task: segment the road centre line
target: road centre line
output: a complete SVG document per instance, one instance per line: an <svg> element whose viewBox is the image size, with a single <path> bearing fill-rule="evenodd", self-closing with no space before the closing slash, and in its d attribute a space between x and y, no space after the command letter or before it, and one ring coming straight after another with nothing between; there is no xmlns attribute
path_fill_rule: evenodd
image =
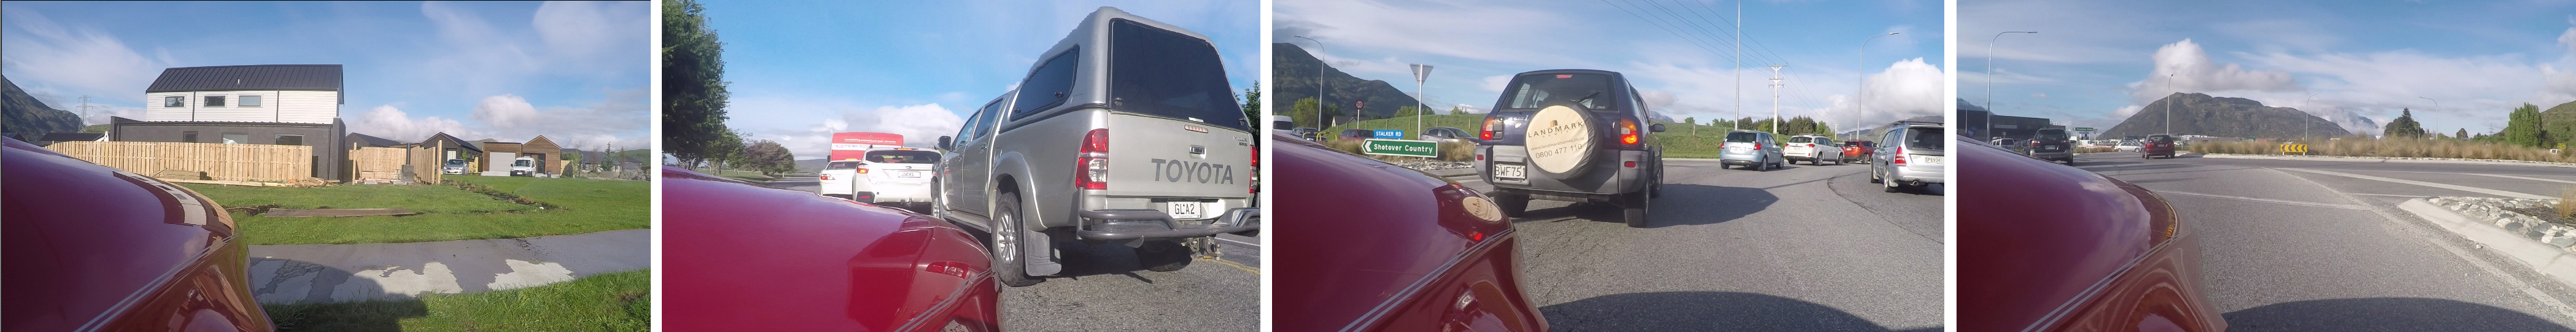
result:
<svg viewBox="0 0 2576 332"><path fill-rule="evenodd" d="M2153 191L2159 194L2172 194L2216 198L2241 200L2301 206L2320 207L2356 210L2369 210L2368 207L2355 205L2309 202L2238 196L2172 191Z"/></svg>
<svg viewBox="0 0 2576 332"><path fill-rule="evenodd" d="M2331 175L2378 181L2422 186L2470 192L2512 198L2539 199L2547 199L2551 197L2499 190L2430 182L2399 179L2320 170L2293 168L2272 168L2279 170L2305 172L2317 174Z"/></svg>

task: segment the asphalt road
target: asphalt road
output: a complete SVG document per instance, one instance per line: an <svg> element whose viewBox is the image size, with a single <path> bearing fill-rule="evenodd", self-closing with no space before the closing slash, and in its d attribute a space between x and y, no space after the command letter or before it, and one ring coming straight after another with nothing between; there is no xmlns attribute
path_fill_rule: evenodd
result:
<svg viewBox="0 0 2576 332"><path fill-rule="evenodd" d="M2209 297L2235 331L2295 330L2372 331L2567 331L2576 318L2569 301L2576 298L2570 288L2394 207L2411 198L2437 196L2555 195L2560 186L2576 185L2576 168L2533 166L2380 162L2376 160L2281 160L2210 158L2188 155L2173 159L2143 160L2132 154L2091 154L2079 156L2076 166L2151 189L2170 202L2184 222L2198 226Z"/></svg>
<svg viewBox="0 0 2576 332"><path fill-rule="evenodd" d="M1004 330L1025 331L1250 331L1259 330L1260 290L1259 273L1261 250L1257 239L1222 233L1219 237L1221 260L1198 260L1178 272L1148 272L1138 263L1133 248L1112 244L1066 247L1060 253L1068 257L1066 273L1029 287L1003 287L1002 296ZM771 182L769 186L810 192L817 189L816 175L802 172Z"/></svg>
<svg viewBox="0 0 2576 332"><path fill-rule="evenodd" d="M1940 330L1944 321L1943 188L1887 194L1867 181L1868 164L1796 166L1765 172L1720 168L1714 160L1667 160L1664 195L1654 200L1648 228L1628 228L1609 205L1533 200L1527 216L1513 220L1524 242L1524 285L1554 329L1572 331L1822 330L1841 331ZM1492 188L1471 176L1452 178L1480 191Z"/></svg>

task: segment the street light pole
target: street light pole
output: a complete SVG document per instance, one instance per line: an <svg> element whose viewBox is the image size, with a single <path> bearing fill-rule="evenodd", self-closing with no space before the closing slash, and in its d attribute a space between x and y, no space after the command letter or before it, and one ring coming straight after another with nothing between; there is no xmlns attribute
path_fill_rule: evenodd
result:
<svg viewBox="0 0 2576 332"><path fill-rule="evenodd" d="M1855 105L1856 109L1856 113L1865 114L1865 109L1867 101L1866 96L1866 81L1868 62L1866 59L1866 46L1868 42L1876 38L1891 35L1899 34L1899 32L1890 32L1873 36L1865 39L1859 50L1860 64L1858 95Z"/></svg>
<svg viewBox="0 0 2576 332"><path fill-rule="evenodd" d="M2310 140L2310 134L2312 125L2306 124L2305 118L2301 118L2302 122L2302 138L2300 141L2304 143ZM2304 104L2311 106L2313 105L2313 98L2317 93L2311 93L2307 98L2307 102ZM2305 112L2302 112L2302 115L2309 115Z"/></svg>
<svg viewBox="0 0 2576 332"><path fill-rule="evenodd" d="M2171 129L2171 120L2173 101L2170 100L2170 97L2179 93L2178 91L2170 92L2163 102L2167 104L2168 108L2165 114L2165 126L2164 133L2170 135L2175 134ZM2169 90L2172 86L2174 73L2169 73L2167 83Z"/></svg>
<svg viewBox="0 0 2576 332"><path fill-rule="evenodd" d="M2428 97L2423 97L2419 96L2419 98L2428 99L2426 100L2432 101L2436 104L2436 108L2433 109L2434 112L2438 112L2440 107L2438 100L2433 99ZM2420 121L2416 121L2416 126L2421 129ZM2420 136L2421 132L2415 134Z"/></svg>
<svg viewBox="0 0 2576 332"><path fill-rule="evenodd" d="M1318 56L1318 60L1319 64L1315 83L1317 87L1318 94L1314 97L1318 100L1317 105L1318 120L1317 125L1319 129L1324 128L1329 128L1325 107L1330 104L1325 102L1325 93L1324 68L1326 67L1323 59ZM1306 39L1316 44L1317 50L1317 55L1323 53L1324 46L1320 41L1304 36L1293 36L1293 37Z"/></svg>
<svg viewBox="0 0 2576 332"><path fill-rule="evenodd" d="M1995 55L1993 52L1994 46L2001 35L2012 33L2025 33L2036 34L2036 31L2008 31L1998 33L1992 38L1990 38L1989 51L1986 55L1989 69L1989 74L1986 81L1986 92L1987 96L1986 105L1990 112L1997 107L1992 100L1992 96L1991 83L1994 77L1994 69L1992 65Z"/></svg>
<svg viewBox="0 0 2576 332"><path fill-rule="evenodd" d="M1773 65L1768 67L1775 71L1774 77L1769 80L1773 81L1771 85L1774 89L1774 94L1772 111L1774 116L1774 122L1772 128L1772 132L1776 134L1780 133L1779 127L1782 121L1779 116L1778 109L1779 90L1782 85L1780 82L1779 70L1785 67L1785 65Z"/></svg>

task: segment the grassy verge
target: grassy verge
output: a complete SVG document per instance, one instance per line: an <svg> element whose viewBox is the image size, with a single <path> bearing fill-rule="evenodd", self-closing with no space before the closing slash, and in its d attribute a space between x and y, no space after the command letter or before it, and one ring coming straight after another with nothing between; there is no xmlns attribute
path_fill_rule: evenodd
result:
<svg viewBox="0 0 2576 332"><path fill-rule="evenodd" d="M561 208L542 209L535 205L519 204L449 186L348 185L311 188L229 186L224 185L182 184L229 208L402 208L422 213L413 215L318 218L270 218L255 215L250 209L236 209L232 213L249 245L416 242L473 239L528 237L650 227L650 182L553 178L453 176L448 180L476 184Z"/></svg>
<svg viewBox="0 0 2576 332"><path fill-rule="evenodd" d="M2453 139L2360 139L2349 138L2310 144L2310 155L2365 157L2486 159L2576 163L2576 156L2565 154L2552 154L2546 149ZM2277 144L2268 141L2258 142L2208 142L2192 144L2186 148L2194 153L2246 154L2279 154Z"/></svg>
<svg viewBox="0 0 2576 332"><path fill-rule="evenodd" d="M650 328L651 286L650 269L603 274L539 287L466 294L433 294L415 300L304 304L262 305L281 331L642 331Z"/></svg>

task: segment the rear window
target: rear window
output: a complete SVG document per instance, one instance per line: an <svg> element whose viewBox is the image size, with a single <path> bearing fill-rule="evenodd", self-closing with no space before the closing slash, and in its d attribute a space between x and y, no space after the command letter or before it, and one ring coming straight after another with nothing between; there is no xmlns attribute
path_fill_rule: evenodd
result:
<svg viewBox="0 0 2576 332"><path fill-rule="evenodd" d="M1276 130L1284 130L1294 128L1295 126L1294 122L1290 121L1274 121L1269 129Z"/></svg>
<svg viewBox="0 0 2576 332"><path fill-rule="evenodd" d="M827 170L845 170L856 169L861 162L853 161L837 161L837 162L829 162L825 168Z"/></svg>
<svg viewBox="0 0 2576 332"><path fill-rule="evenodd" d="M1946 136L1944 127L1912 127L1907 129L1905 147L1909 149L1939 150L1944 149L1942 138Z"/></svg>
<svg viewBox="0 0 2576 332"><path fill-rule="evenodd" d="M1788 143L1809 143L1814 142L1813 137L1799 136L1795 136L1790 139Z"/></svg>
<svg viewBox="0 0 2576 332"><path fill-rule="evenodd" d="M883 150L866 152L865 160L869 162L892 163L923 164L936 163L941 156L938 152L926 150Z"/></svg>
<svg viewBox="0 0 2576 332"><path fill-rule="evenodd" d="M461 159L451 159L446 162L447 165L458 165L465 164L465 161Z"/></svg>
<svg viewBox="0 0 2576 332"><path fill-rule="evenodd" d="M1730 132L1726 138L1726 142L1736 142L1740 143L1751 142L1755 142L1759 139L1759 134L1750 132Z"/></svg>
<svg viewBox="0 0 2576 332"><path fill-rule="evenodd" d="M513 164L513 166L520 166L522 167L527 166L531 166L531 160L516 160Z"/></svg>
<svg viewBox="0 0 2576 332"><path fill-rule="evenodd" d="M1234 98L1217 52L1209 42L1174 32L1146 26L1132 21L1120 20L1113 24L1111 39L1111 71L1109 89L1113 109L1176 118L1197 119L1208 124L1250 131L1251 124Z"/></svg>
<svg viewBox="0 0 2576 332"><path fill-rule="evenodd" d="M1505 108L1520 109L1533 109L1542 107L1547 103L1559 101L1573 101L1593 111L1613 112L1612 84L1608 75L1600 74L1579 74L1541 74L1518 76L1507 86Z"/></svg>
<svg viewBox="0 0 2576 332"><path fill-rule="evenodd" d="M2041 140L2064 140L2068 139L2068 136L2064 130L2060 129L2044 129L2036 132L2034 139Z"/></svg>
<svg viewBox="0 0 2576 332"><path fill-rule="evenodd" d="M2171 137L2165 136L2152 136L2147 139L2148 141L2153 142L2169 142L2173 140Z"/></svg>

